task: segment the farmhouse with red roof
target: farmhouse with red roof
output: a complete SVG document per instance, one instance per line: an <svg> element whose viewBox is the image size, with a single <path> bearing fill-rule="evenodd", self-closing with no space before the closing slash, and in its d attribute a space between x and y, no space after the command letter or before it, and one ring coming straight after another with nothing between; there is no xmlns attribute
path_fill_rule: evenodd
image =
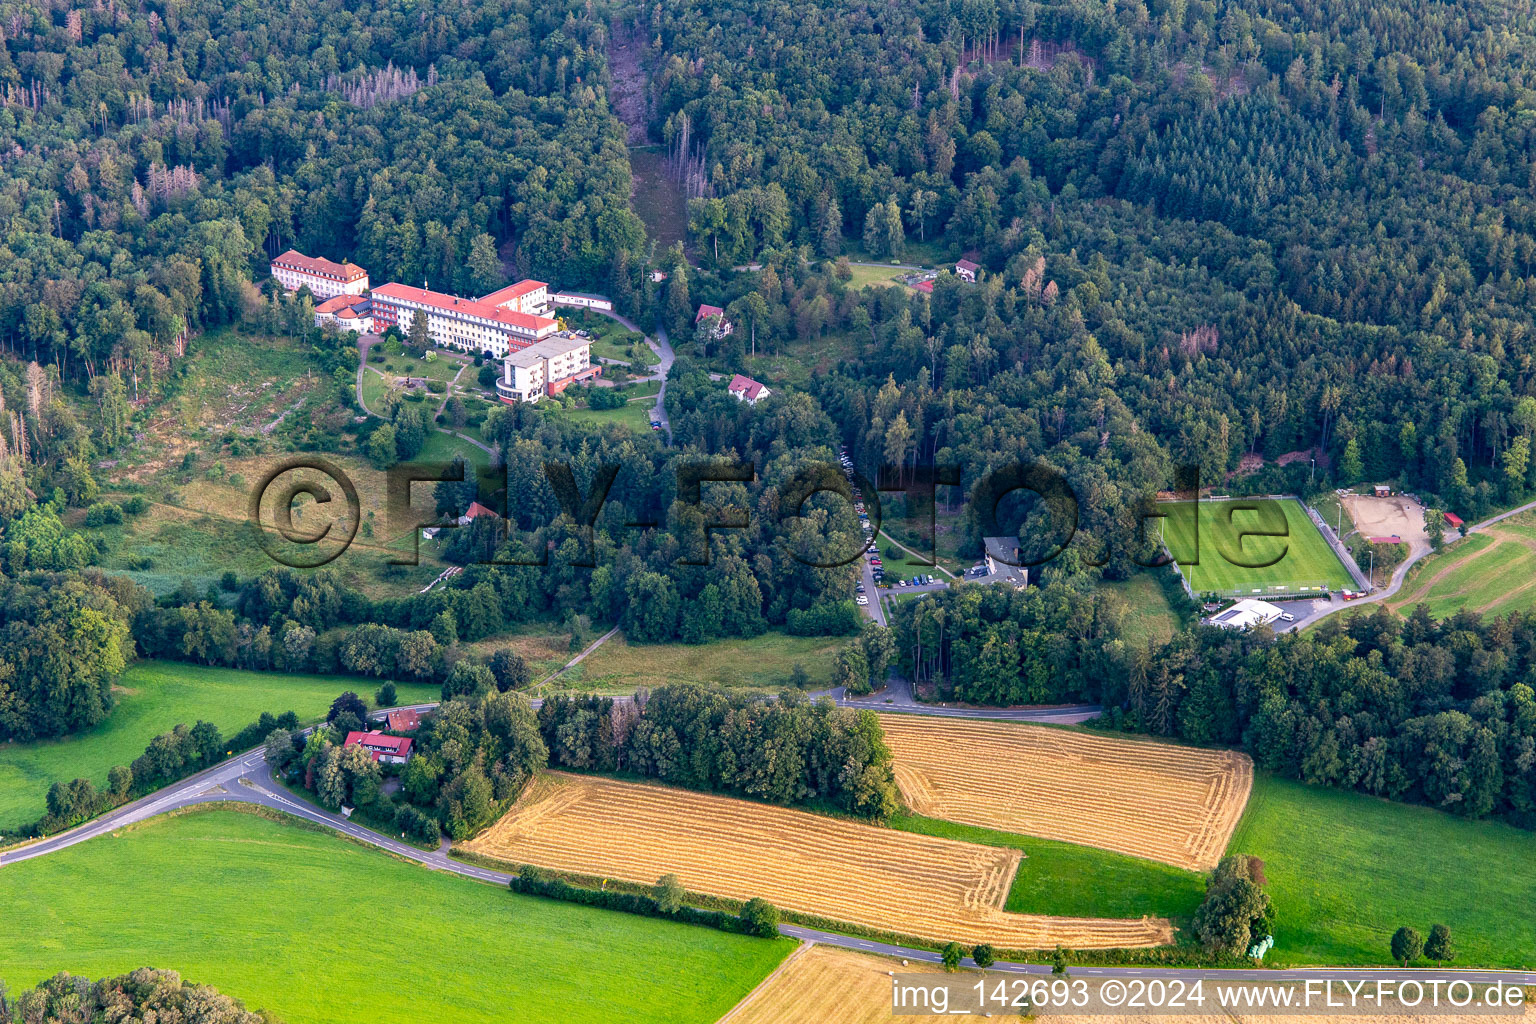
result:
<svg viewBox="0 0 1536 1024"><path fill-rule="evenodd" d="M343 746L359 746L368 751L375 762L387 764L403 764L410 758L413 739L388 735L375 731L366 732L352 731L347 736Z"/></svg>

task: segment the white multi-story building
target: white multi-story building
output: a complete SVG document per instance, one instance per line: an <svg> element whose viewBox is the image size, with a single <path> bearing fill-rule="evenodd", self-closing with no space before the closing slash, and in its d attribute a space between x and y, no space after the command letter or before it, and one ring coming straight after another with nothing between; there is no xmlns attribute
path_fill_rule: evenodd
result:
<svg viewBox="0 0 1536 1024"><path fill-rule="evenodd" d="M539 342L506 355L502 377L497 383L497 394L504 403L535 402L546 395L558 394L574 382L601 375L602 366L592 364L590 358L590 341L572 337L558 337Z"/></svg>
<svg viewBox="0 0 1536 1024"><path fill-rule="evenodd" d="M416 316L426 316L428 337L434 345L475 353L489 353L498 358L538 342L556 333L559 327L555 320L484 300L468 299L391 282L372 291L372 312L375 330L382 332L393 326L408 335ZM541 294L547 306L547 286L534 282L524 282L537 284L537 289L528 296L530 307L538 302L532 297ZM505 301L516 303L522 300L514 298Z"/></svg>
<svg viewBox="0 0 1536 1024"><path fill-rule="evenodd" d="M271 274L290 292L306 285L316 297L323 300L340 295L362 296L369 288L368 272L352 263L338 263L322 258L310 257L291 249L271 261Z"/></svg>
<svg viewBox="0 0 1536 1024"><path fill-rule="evenodd" d="M525 280L481 297L478 301L493 306L500 307L531 315L545 317L550 313L551 300L546 283L532 280Z"/></svg>

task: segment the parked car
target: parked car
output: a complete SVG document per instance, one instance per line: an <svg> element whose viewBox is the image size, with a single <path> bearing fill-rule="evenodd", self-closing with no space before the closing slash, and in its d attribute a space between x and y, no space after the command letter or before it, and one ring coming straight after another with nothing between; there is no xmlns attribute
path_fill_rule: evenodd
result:
<svg viewBox="0 0 1536 1024"><path fill-rule="evenodd" d="M866 589L862 583L856 584L856 593L861 594L865 593Z"/></svg>
<svg viewBox="0 0 1536 1024"><path fill-rule="evenodd" d="M867 596L861 596L856 597L857 604L861 606L866 606L869 604L869 600Z"/></svg>
<svg viewBox="0 0 1536 1024"><path fill-rule="evenodd" d="M1295 622L1295 615L1291 613L1287 613L1283 612L1279 617L1281 621L1288 622Z"/></svg>

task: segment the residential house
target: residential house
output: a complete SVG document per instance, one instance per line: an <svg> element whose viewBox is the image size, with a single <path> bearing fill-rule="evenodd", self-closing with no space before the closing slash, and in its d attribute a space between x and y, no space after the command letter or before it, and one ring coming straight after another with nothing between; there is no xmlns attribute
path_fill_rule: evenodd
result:
<svg viewBox="0 0 1536 1024"><path fill-rule="evenodd" d="M349 732L344 742L344 746L359 746L368 751L373 761L384 764L403 764L410 758L413 742L412 738L391 736L377 731L361 732Z"/></svg>
<svg viewBox="0 0 1536 1024"><path fill-rule="evenodd" d="M744 401L750 405L754 405L760 400L767 397L772 393L770 389L758 381L740 374L735 374L728 385L727 392L740 401Z"/></svg>
<svg viewBox="0 0 1536 1024"><path fill-rule="evenodd" d="M734 333L734 326L724 318L724 310L720 307L707 304L701 304L696 315L695 327L710 317L719 318L713 330L713 336L717 341Z"/></svg>
<svg viewBox="0 0 1536 1024"><path fill-rule="evenodd" d="M978 272L982 269L980 265L968 259L961 258L955 265L955 274L962 279L970 283L976 283Z"/></svg>
<svg viewBox="0 0 1536 1024"><path fill-rule="evenodd" d="M421 715L416 709L406 708L389 712L386 718L387 728L392 732L413 732L420 727Z"/></svg>

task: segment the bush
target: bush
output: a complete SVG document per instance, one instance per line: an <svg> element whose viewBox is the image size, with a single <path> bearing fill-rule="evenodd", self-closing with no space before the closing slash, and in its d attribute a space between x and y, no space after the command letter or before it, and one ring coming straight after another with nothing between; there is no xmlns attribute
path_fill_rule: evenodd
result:
<svg viewBox="0 0 1536 1024"><path fill-rule="evenodd" d="M129 498L123 502L121 508L126 514L135 516L140 515L147 511L149 507L149 501L141 496L136 495Z"/></svg>
<svg viewBox="0 0 1536 1024"><path fill-rule="evenodd" d="M446 392L447 386L445 382L437 380L429 380L427 384L428 391L435 394L441 394Z"/></svg>
<svg viewBox="0 0 1536 1024"><path fill-rule="evenodd" d="M766 938L777 937L779 927L780 915L777 907L760 897L754 897L744 906L739 919L746 933Z"/></svg>
<svg viewBox="0 0 1536 1024"><path fill-rule="evenodd" d="M777 935L778 910L761 899L750 900L739 917L723 911L703 909L681 904L670 913L655 899L649 896L609 889L594 889L573 885L532 865L520 867L508 886L514 892L650 917L667 918L688 924L701 925L728 932L772 937Z"/></svg>
<svg viewBox="0 0 1536 1024"><path fill-rule="evenodd" d="M98 527L111 524L119 524L123 522L124 516L123 509L118 505L112 502L97 502L88 508L85 519L85 526L90 527Z"/></svg>
<svg viewBox="0 0 1536 1024"><path fill-rule="evenodd" d="M408 838L423 843L435 842L439 839L440 831L437 820L414 806L407 804L399 807L395 815L395 827Z"/></svg>

